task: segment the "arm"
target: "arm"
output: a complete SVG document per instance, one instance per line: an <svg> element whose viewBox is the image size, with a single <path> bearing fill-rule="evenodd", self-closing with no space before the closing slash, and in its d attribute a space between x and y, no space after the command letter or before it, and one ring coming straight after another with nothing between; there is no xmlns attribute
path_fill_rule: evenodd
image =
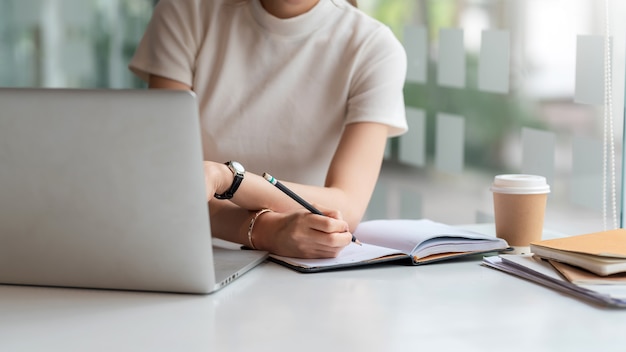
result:
<svg viewBox="0 0 626 352"><path fill-rule="evenodd" d="M249 223L257 210L264 208L271 208L274 212L264 214L262 220L258 219L254 229L256 247L281 255L305 257L335 257L341 249L350 243L352 236L348 231L348 225L342 218L340 212L320 207L327 217L311 214L260 176L247 172L238 190L230 201L218 200L213 197L213 193L223 193L230 185L233 179L232 173L225 164L205 160L204 164L207 198L210 203L211 226L213 234L222 239L249 245L247 235ZM166 89L193 90L189 85L160 76L150 75L148 83L151 89ZM312 187L297 185L308 192L314 193L320 187ZM258 230L263 222L265 231ZM344 158L350 154L348 149ZM336 169L341 172L344 167ZM340 159L337 164L343 165ZM331 197L334 191L327 194Z"/></svg>
<svg viewBox="0 0 626 352"><path fill-rule="evenodd" d="M318 187L281 181L305 199L324 208L331 208L339 210L343 218L349 225L352 230L357 226L365 212L378 177L381 167L387 134L387 127L381 124L373 123L355 123L347 126L330 166L325 187ZM265 208L269 208L277 212L288 212L303 209L300 205L285 195L260 176L247 172L244 180L232 200L235 204L250 210ZM207 178L207 185L220 181L216 186L217 191L207 190L207 196L210 201L214 192L220 193L228 188L232 179L232 174L224 164L211 162L205 162L205 174Z"/></svg>
<svg viewBox="0 0 626 352"><path fill-rule="evenodd" d="M320 204L327 207L331 206L336 209L340 210L351 229L355 228L361 220L365 212L378 178L382 162L387 136L387 126L381 124L364 122L350 124L346 127L330 166L324 188L289 183L285 184L310 202Z"/></svg>
<svg viewBox="0 0 626 352"><path fill-rule="evenodd" d="M365 212L378 177L382 161L387 135L387 127L381 124L373 123L355 123L347 126L343 134L336 152L331 163L327 177L325 187L321 187L283 182L291 189L310 202L325 208L330 206L338 210L337 217L344 219L352 230L357 226ZM320 233L311 233L303 232L297 228L283 227L277 227L275 223L282 214L272 213L267 215L255 227L255 241L259 247L275 252L297 253L301 257L319 257L328 252L317 252L325 246L341 246L333 256L346 245L345 238L337 238L332 235L324 236ZM285 204L284 211L289 211L288 207L299 206L295 201L288 199L291 204Z"/></svg>
<svg viewBox="0 0 626 352"><path fill-rule="evenodd" d="M330 206L328 200L332 198L332 207L341 211L351 228L355 227L363 216L372 193L380 170L387 136L387 127L383 125L374 123L355 123L347 126L344 132L328 172L325 188L282 182L310 202L326 207ZM245 179L232 201L247 209L254 210L264 208L269 208L278 212L284 212L302 209L300 205L277 190L259 175L247 173ZM205 164L205 172L208 186L210 182L222 182L212 186L213 192L207 187L208 199L212 200L212 195L218 188L220 193L227 188L232 180L232 174L225 165L209 162ZM149 81L149 88L192 90L190 86L167 78L151 75Z"/></svg>

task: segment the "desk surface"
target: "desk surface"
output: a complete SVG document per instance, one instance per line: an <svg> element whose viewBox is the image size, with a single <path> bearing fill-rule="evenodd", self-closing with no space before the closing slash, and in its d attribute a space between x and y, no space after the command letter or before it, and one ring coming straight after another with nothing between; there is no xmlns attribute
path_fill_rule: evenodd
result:
<svg viewBox="0 0 626 352"><path fill-rule="evenodd" d="M412 267L389 264L360 269L312 274L301 274L272 263L265 263L218 292L207 296L36 287L0 286L0 351L408 351L526 351L626 351L626 310L602 308L480 265L480 256L469 259Z"/></svg>

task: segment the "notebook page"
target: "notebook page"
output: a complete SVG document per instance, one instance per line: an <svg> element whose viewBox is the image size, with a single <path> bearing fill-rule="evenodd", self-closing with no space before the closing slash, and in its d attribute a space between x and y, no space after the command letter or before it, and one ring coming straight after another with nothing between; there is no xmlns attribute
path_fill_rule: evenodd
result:
<svg viewBox="0 0 626 352"><path fill-rule="evenodd" d="M396 249L409 254L421 244L431 239L438 237L442 237L441 241L433 241L433 246L442 241L449 244L459 241L458 244L467 243L473 243L473 240L483 240L490 241L497 240L493 237L425 219L418 220L398 219L393 220L372 220L361 223L354 232L355 237L362 242Z"/></svg>
<svg viewBox="0 0 626 352"><path fill-rule="evenodd" d="M395 254L399 254L398 250L372 245L365 243L361 246L351 243L342 250L338 257L334 258L316 259L312 259L294 258L274 255L270 255L274 258L296 266L307 268L320 267L325 267L352 264L367 261L389 255Z"/></svg>

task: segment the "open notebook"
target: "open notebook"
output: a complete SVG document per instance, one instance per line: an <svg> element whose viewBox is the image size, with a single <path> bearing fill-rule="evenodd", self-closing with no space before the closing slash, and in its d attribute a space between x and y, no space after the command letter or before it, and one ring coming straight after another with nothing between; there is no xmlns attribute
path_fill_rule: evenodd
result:
<svg viewBox="0 0 626 352"><path fill-rule="evenodd" d="M301 272L314 272L349 267L359 266L390 261L402 261L415 265L419 265L474 254L504 250L509 247L506 241L495 237L424 219L420 220L400 219L396 220L373 220L362 222L354 232L355 237L359 239L364 245L360 246L353 243L346 247L337 258L321 259L304 259L270 255L271 260Z"/></svg>

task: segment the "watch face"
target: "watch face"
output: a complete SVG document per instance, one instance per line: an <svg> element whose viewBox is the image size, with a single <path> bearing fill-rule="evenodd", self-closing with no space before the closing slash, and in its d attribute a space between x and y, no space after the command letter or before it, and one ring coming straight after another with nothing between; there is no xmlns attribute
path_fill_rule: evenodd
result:
<svg viewBox="0 0 626 352"><path fill-rule="evenodd" d="M241 174L245 172L243 165L236 161L231 161L230 163L233 168L237 173Z"/></svg>

